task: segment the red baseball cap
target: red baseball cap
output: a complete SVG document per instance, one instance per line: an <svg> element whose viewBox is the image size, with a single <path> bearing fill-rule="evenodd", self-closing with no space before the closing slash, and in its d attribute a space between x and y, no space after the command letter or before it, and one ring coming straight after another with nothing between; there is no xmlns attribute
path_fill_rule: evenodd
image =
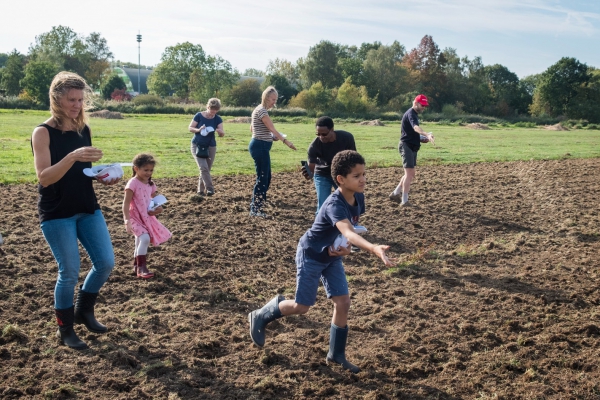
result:
<svg viewBox="0 0 600 400"><path fill-rule="evenodd" d="M419 95L415 97L415 102L417 102L426 107L429 106L428 101L426 96L422 94L419 94Z"/></svg>

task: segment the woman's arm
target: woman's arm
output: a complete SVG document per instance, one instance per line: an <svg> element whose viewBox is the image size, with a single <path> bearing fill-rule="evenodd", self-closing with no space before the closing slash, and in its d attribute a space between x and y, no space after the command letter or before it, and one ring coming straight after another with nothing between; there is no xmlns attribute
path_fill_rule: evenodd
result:
<svg viewBox="0 0 600 400"><path fill-rule="evenodd" d="M192 133L200 133L201 131L205 126L206 125L203 125L198 127L199 122L194 119L192 119L188 128L188 130Z"/></svg>
<svg viewBox="0 0 600 400"><path fill-rule="evenodd" d="M85 146L77 149L68 154L56 164L51 165L50 142L48 130L44 127L38 127L33 131L32 138L32 145L34 153L34 165L39 183L44 187L46 187L59 181L73 165L76 161L85 162L94 162L100 160L103 155L101 150L91 146Z"/></svg>
<svg viewBox="0 0 600 400"><path fill-rule="evenodd" d="M125 193L123 202L122 207L123 216L124 220L124 224L126 225L126 232L129 233L133 233L131 225L129 209L130 205L133 195L133 191L129 189L125 189Z"/></svg>
<svg viewBox="0 0 600 400"><path fill-rule="evenodd" d="M217 126L216 130L219 136L219 137L223 137L225 134L224 130L223 129L223 123L221 123Z"/></svg>
<svg viewBox="0 0 600 400"><path fill-rule="evenodd" d="M261 119L263 123L269 130L274 136L276 140L280 140L290 148L294 150L296 150L296 148L292 142L285 138L276 130L272 121L268 115L264 115Z"/></svg>

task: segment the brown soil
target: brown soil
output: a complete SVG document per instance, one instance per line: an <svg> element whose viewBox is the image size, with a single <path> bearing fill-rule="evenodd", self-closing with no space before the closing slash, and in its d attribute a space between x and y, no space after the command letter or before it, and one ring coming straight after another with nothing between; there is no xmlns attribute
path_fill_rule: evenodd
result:
<svg viewBox="0 0 600 400"><path fill-rule="evenodd" d="M569 131L569 129L568 128L563 126L559 123L558 124L552 125L548 125L544 127L546 130L559 131Z"/></svg>
<svg viewBox="0 0 600 400"><path fill-rule="evenodd" d="M470 123L472 124L468 124L464 127L466 127L470 129L483 130L487 130L491 129L485 124L479 123Z"/></svg>
<svg viewBox="0 0 600 400"><path fill-rule="evenodd" d="M370 121L363 121L357 124L360 124L358 125L376 126L386 126L379 120L374 120Z"/></svg>
<svg viewBox="0 0 600 400"><path fill-rule="evenodd" d="M368 240L391 245L391 253L401 261L397 268L387 269L381 261L361 250L345 259L352 300L347 357L363 369L357 376L325 363L332 307L320 288L317 305L306 315L281 319L269 325L265 349L256 348L249 339L247 314L279 292L292 299L295 287L295 250L297 241L314 219L315 188L298 174L274 174L270 195L272 220L249 218L248 208L253 176L216 177L217 194L199 203L190 202L197 179L159 179L157 185L170 202L161 219L174 235L170 241L149 251L149 267L158 275L147 282L133 277L131 269L133 239L125 233L120 212L122 191L117 187L98 187L97 192L113 238L117 265L99 298L95 316L110 328L106 335L91 334L79 325L76 330L91 348L76 352L58 344L52 306L57 267L37 223L34 185L0 186L4 203L0 210L1 230L6 243L0 248L0 311L3 333L0 339L0 398L163 399L270 399L282 398L449 399L598 399L600 395L600 216L600 159L420 167L411 197L414 207L405 209L387 199L401 175L401 168L368 170L367 213L360 221L369 229ZM82 258L82 276L91 267L87 258Z"/></svg>

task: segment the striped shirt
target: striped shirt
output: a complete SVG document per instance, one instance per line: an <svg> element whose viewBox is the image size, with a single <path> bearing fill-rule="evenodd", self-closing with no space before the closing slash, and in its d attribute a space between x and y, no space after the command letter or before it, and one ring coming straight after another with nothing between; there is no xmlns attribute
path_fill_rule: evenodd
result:
<svg viewBox="0 0 600 400"><path fill-rule="evenodd" d="M252 129L252 138L255 139L272 142L273 138L270 131L262 121L263 116L268 116L268 112L266 108L262 105L259 105L253 110L252 115L251 125Z"/></svg>

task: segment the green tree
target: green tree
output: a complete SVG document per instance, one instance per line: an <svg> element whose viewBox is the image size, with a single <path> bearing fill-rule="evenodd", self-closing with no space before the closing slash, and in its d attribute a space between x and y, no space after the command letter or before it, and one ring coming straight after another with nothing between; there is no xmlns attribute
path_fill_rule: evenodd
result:
<svg viewBox="0 0 600 400"><path fill-rule="evenodd" d="M62 26L55 26L50 31L37 36L34 44L30 46L29 51L30 59L38 61L46 61L54 64L57 70L65 70L74 72L85 78L92 87L99 87L105 72L109 66L108 60L113 56L105 40L99 33L93 32L87 37L78 34L68 27Z"/></svg>
<svg viewBox="0 0 600 400"><path fill-rule="evenodd" d="M21 54L15 49L10 53L8 55L6 63L3 69L2 78L0 82L0 86L4 89L7 95L14 96L18 96L21 90L21 85L20 81L25 77L25 56Z"/></svg>
<svg viewBox="0 0 600 400"><path fill-rule="evenodd" d="M362 114L373 109L375 105L373 101L370 100L365 86L358 87L352 84L351 78L347 78L337 91L337 95L336 98L339 104L341 104L346 112L353 114Z"/></svg>
<svg viewBox="0 0 600 400"><path fill-rule="evenodd" d="M265 72L255 68L248 68L240 75L244 76L255 77L263 77L265 76Z"/></svg>
<svg viewBox="0 0 600 400"><path fill-rule="evenodd" d="M0 53L0 68L4 67L8 59L9 55L10 54L4 53Z"/></svg>
<svg viewBox="0 0 600 400"><path fill-rule="evenodd" d="M581 63L574 58L570 58L564 57L555 64L548 68L539 78L534 94L534 102L530 108L531 114L538 115L545 113L554 117L562 115L568 116L581 114L576 110L580 105L578 96L591 79L587 65Z"/></svg>
<svg viewBox="0 0 600 400"><path fill-rule="evenodd" d="M386 105L393 98L402 92L407 85L408 72L401 62L404 55L404 48L399 42L395 41L391 46L381 46L368 52L363 64L364 74L363 82L367 89L370 97L377 98L378 105Z"/></svg>
<svg viewBox="0 0 600 400"><path fill-rule="evenodd" d="M116 89L126 89L126 84L122 78L116 74L112 74L112 75L108 77L102 85L101 84L100 90L102 97L107 100L111 99L111 96Z"/></svg>
<svg viewBox="0 0 600 400"><path fill-rule="evenodd" d="M261 94L262 94L259 81L255 79L245 79L235 85L230 89L228 98L232 105L244 107L257 105L261 100Z"/></svg>
<svg viewBox="0 0 600 400"><path fill-rule="evenodd" d="M53 63L46 61L30 61L25 68L25 75L20 84L28 95L39 103L49 105L49 90L52 80L58 71Z"/></svg>
<svg viewBox="0 0 600 400"><path fill-rule="evenodd" d="M286 78L290 85L297 89L299 88L299 79L300 73L299 69L297 65L287 60L283 59L276 58L275 60L269 60L268 64L265 70L265 76L272 75L278 75L282 76Z"/></svg>
<svg viewBox="0 0 600 400"><path fill-rule="evenodd" d="M289 103L290 99L298 93L295 87L292 86L285 76L277 74L267 75L265 80L262 86L263 90L269 86L274 86L277 90L279 97L279 102L283 105Z"/></svg>
<svg viewBox="0 0 600 400"><path fill-rule="evenodd" d="M340 86L343 81L341 69L338 63L338 54L341 50L340 45L324 40L309 49L308 55L299 65L301 76L306 85L312 85L320 81L324 87L330 89Z"/></svg>
<svg viewBox="0 0 600 400"><path fill-rule="evenodd" d="M527 112L527 108L531 101L531 97L520 83L519 79L516 74L512 72L505 67L499 64L495 64L490 66L485 66L484 71L490 91L491 100L494 108L491 113L500 116L506 116L518 112Z"/></svg>
<svg viewBox="0 0 600 400"><path fill-rule="evenodd" d="M325 88L321 82L317 82L311 86L308 90L304 90L300 92L290 100L289 105L293 107L297 107L316 112L325 112L332 108L333 96L332 90Z"/></svg>
<svg viewBox="0 0 600 400"><path fill-rule="evenodd" d="M173 94L183 98L190 98L190 78L193 72L197 70L201 70L206 67L207 57L201 45L195 45L189 42L185 42L173 46L167 47L161 57L161 61L148 78L147 85L150 92L162 96L167 96ZM197 82L201 76L196 76L194 82Z"/></svg>
<svg viewBox="0 0 600 400"><path fill-rule="evenodd" d="M233 69L230 63L217 55L218 56L208 56L204 67L195 69L191 74L188 86L191 96L195 99L201 102L206 102L209 98L216 97L222 97L223 92L231 88L239 79L239 73Z"/></svg>

